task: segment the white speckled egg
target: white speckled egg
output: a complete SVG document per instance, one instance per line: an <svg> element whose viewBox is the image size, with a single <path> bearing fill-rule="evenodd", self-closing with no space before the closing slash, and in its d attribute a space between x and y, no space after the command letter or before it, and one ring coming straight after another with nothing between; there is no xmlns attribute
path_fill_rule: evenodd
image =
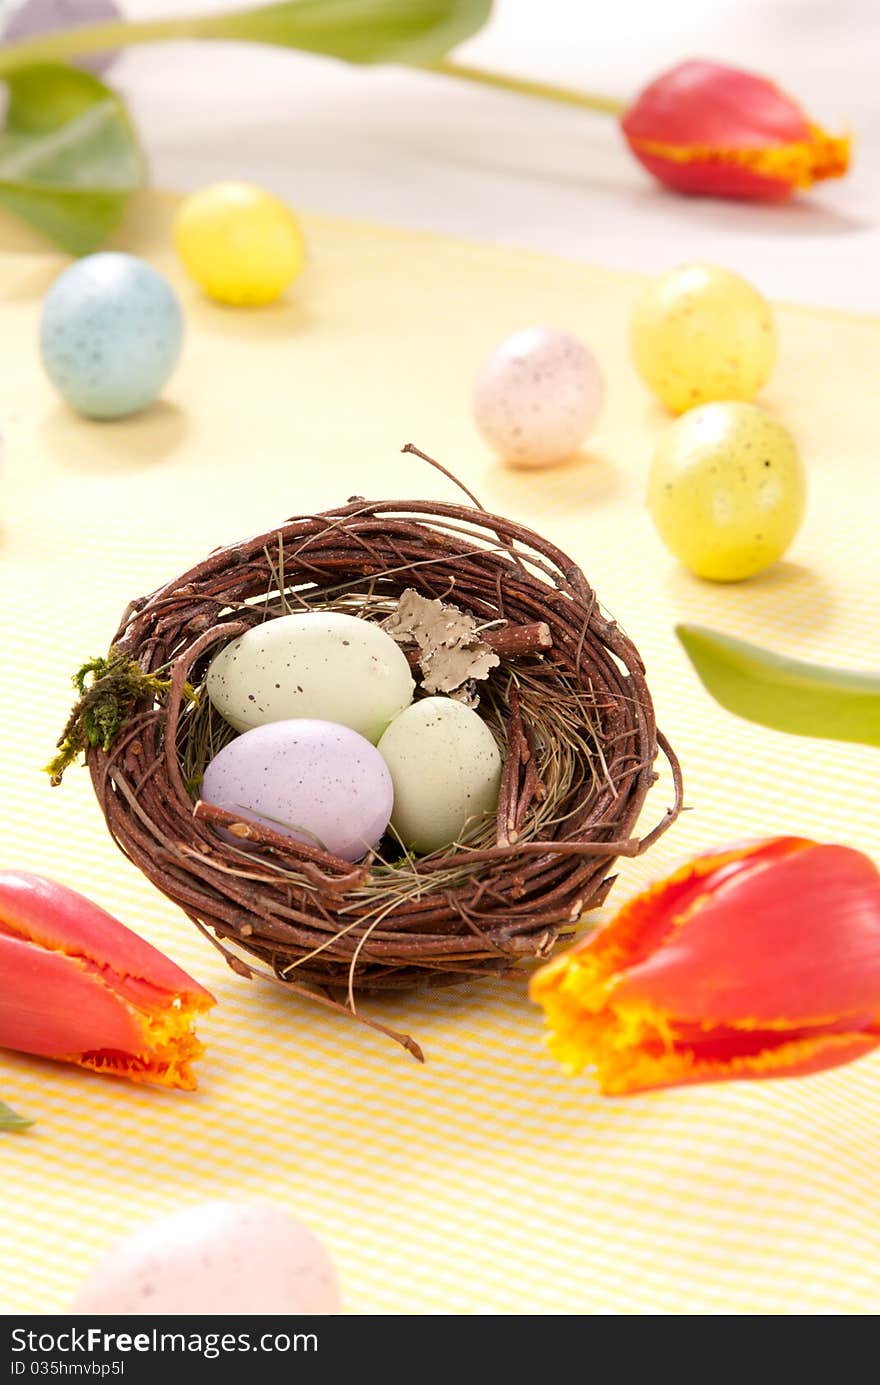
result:
<svg viewBox="0 0 880 1385"><path fill-rule="evenodd" d="M91 1271L75 1298L70 1311L75 1315L267 1315L334 1314L341 1310L335 1271L327 1251L314 1234L285 1210L267 1203L210 1201L159 1218L116 1244Z"/></svg>
<svg viewBox="0 0 880 1385"><path fill-rule="evenodd" d="M539 467L566 459L579 449L598 417L604 394L602 375L595 357L579 338L562 329L534 326L516 333L505 340L485 359L476 379L473 402L475 422L487 443L511 466Z"/></svg>
<svg viewBox="0 0 880 1385"><path fill-rule="evenodd" d="M501 755L491 731L479 715L456 700L444 697L429 697L412 704L393 721L381 739L378 748L390 771L394 789L393 827L407 848L424 853L447 847L460 838L468 828L497 807L501 770Z"/></svg>
<svg viewBox="0 0 880 1385"><path fill-rule="evenodd" d="M230 642L212 661L206 679L207 696L223 717L240 731L271 722L301 717L316 718L348 726L375 743L392 719L412 700L414 685L407 659L395 641L375 623L338 612L310 612L287 615L265 622Z"/></svg>
<svg viewBox="0 0 880 1385"><path fill-rule="evenodd" d="M97 418L120 418L146 407L157 397L177 363L183 335L183 318L175 292L163 275L133 255L107 252L88 256L70 265L55 280L44 298L40 328L40 349L46 371L55 388L71 406L86 416Z"/></svg>
<svg viewBox="0 0 880 1385"><path fill-rule="evenodd" d="M319 720L299 719L272 723L252 729L225 746L206 766L201 791L203 800L237 814L244 820L261 822L279 832L318 847L347 861L357 861L379 842L389 822L393 800L392 780L383 758L371 743L347 727Z"/></svg>

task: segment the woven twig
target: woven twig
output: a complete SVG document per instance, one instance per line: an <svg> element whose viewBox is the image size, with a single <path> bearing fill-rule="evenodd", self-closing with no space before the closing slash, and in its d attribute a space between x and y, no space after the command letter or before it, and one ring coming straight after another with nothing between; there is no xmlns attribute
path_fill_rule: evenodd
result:
<svg viewBox="0 0 880 1385"><path fill-rule="evenodd" d="M145 694L128 710L109 748L97 743L86 752L94 788L111 832L124 853L212 939L239 973L261 972L327 999L340 991L350 1009L358 993L452 982L506 969L521 959L545 956L607 892L615 856L640 854L671 824L682 806L679 764L657 727L641 660L629 638L603 614L583 572L562 551L516 522L462 505L419 501L355 501L330 512L294 518L269 533L220 550L147 598L131 603L112 643L119 655L169 682L165 691ZM354 866L317 849L198 802L198 780L205 763L232 734L203 697L192 703L211 659L226 640L284 611L333 606L373 619L385 618L405 588L454 603L493 632L500 651L515 627L543 628L539 648L506 655L481 688L481 709L502 745L505 763L497 821L456 848L415 859L392 852ZM655 828L639 840L636 821L653 781L658 747L671 763L674 801Z"/></svg>

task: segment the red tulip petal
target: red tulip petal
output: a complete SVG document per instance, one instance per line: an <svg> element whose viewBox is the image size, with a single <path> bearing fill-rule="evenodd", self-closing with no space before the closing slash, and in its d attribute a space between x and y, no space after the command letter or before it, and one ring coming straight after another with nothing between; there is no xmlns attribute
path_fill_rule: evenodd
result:
<svg viewBox="0 0 880 1385"><path fill-rule="evenodd" d="M809 139L810 124L798 105L765 77L710 61L691 59L660 75L642 91L621 121L628 137L681 147L702 146L709 148L763 148L800 142Z"/></svg>
<svg viewBox="0 0 880 1385"><path fill-rule="evenodd" d="M100 976L89 965L59 952L48 952L18 939L0 933L0 1046L50 1057L69 1057L93 1048L133 1052L141 1046L142 1028L127 1005L101 982Z"/></svg>
<svg viewBox="0 0 880 1385"><path fill-rule="evenodd" d="M194 1001L201 997L204 1009L213 1003L213 997L184 971L162 953L80 893L45 878L23 872L0 872L0 928L47 949L85 958L100 967L112 970L120 983L123 978L143 981L162 992L177 994Z"/></svg>
<svg viewBox="0 0 880 1385"><path fill-rule="evenodd" d="M850 146L848 138L831 136L809 120L794 101L765 78L712 62L691 60L661 75L642 92L621 120L624 134L638 160L661 182L679 192L776 201L821 179L843 175L848 167Z"/></svg>
<svg viewBox="0 0 880 1385"><path fill-rule="evenodd" d="M642 166L662 184L672 190L686 195L711 196L770 202L784 201L792 195L794 188L790 182L773 177L766 177L732 159L723 160L710 154L695 155L689 150L685 159L670 158L669 148L630 140L630 147Z"/></svg>
<svg viewBox="0 0 880 1385"><path fill-rule="evenodd" d="M687 914L652 953L629 964L609 990L609 1000L618 1008L649 1008L682 1020L744 1028L766 1025L789 1029L801 1024L825 1026L836 1019L880 1016L880 873L867 857L846 847L811 845L790 855L761 858L755 855L742 865L707 880L704 895L691 901Z"/></svg>
<svg viewBox="0 0 880 1385"><path fill-rule="evenodd" d="M737 843L718 851L697 857L672 874L629 900L611 921L599 931L586 937L567 953L549 963L542 971L552 971L554 965L564 965L568 958L575 957L582 963L587 955L602 974L608 976L620 969L628 969L654 954L680 926L681 917L728 875L800 852L814 844L805 838L779 837L751 843Z"/></svg>

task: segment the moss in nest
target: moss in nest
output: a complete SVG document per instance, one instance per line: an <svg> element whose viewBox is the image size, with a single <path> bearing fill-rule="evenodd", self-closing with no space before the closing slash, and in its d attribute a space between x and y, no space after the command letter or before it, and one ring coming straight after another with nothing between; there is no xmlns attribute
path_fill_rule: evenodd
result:
<svg viewBox="0 0 880 1385"><path fill-rule="evenodd" d="M97 657L83 664L71 680L79 695L57 744L57 753L45 768L54 786L60 784L64 773L88 748L99 747L105 751L109 750L118 731L137 704L147 699L154 700L162 698L170 687L170 678L145 672L136 661L113 646L106 657ZM188 683L184 691L189 700L195 700L195 690Z"/></svg>

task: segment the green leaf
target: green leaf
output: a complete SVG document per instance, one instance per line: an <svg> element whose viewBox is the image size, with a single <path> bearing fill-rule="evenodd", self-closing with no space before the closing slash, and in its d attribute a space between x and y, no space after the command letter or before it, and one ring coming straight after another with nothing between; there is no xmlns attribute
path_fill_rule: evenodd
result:
<svg viewBox="0 0 880 1385"><path fill-rule="evenodd" d="M678 625L676 632L705 687L726 710L772 729L798 735L860 743L880 748L880 675L851 672L785 658L754 645L697 625Z"/></svg>
<svg viewBox="0 0 880 1385"><path fill-rule="evenodd" d="M33 1124L33 1121L21 1116L0 1100L0 1130L19 1130L27 1128Z"/></svg>
<svg viewBox="0 0 880 1385"><path fill-rule="evenodd" d="M490 14L493 0L294 0L224 15L208 16L198 24L198 33L204 37L223 38L292 47L357 63L426 63L438 58L482 28Z"/></svg>
<svg viewBox="0 0 880 1385"><path fill-rule="evenodd" d="M129 196L146 181L146 164L122 102L100 81L87 72L55 64L35 64L10 71L6 77L9 99L5 130L0 135L0 203L73 255L94 251L120 220Z"/></svg>

